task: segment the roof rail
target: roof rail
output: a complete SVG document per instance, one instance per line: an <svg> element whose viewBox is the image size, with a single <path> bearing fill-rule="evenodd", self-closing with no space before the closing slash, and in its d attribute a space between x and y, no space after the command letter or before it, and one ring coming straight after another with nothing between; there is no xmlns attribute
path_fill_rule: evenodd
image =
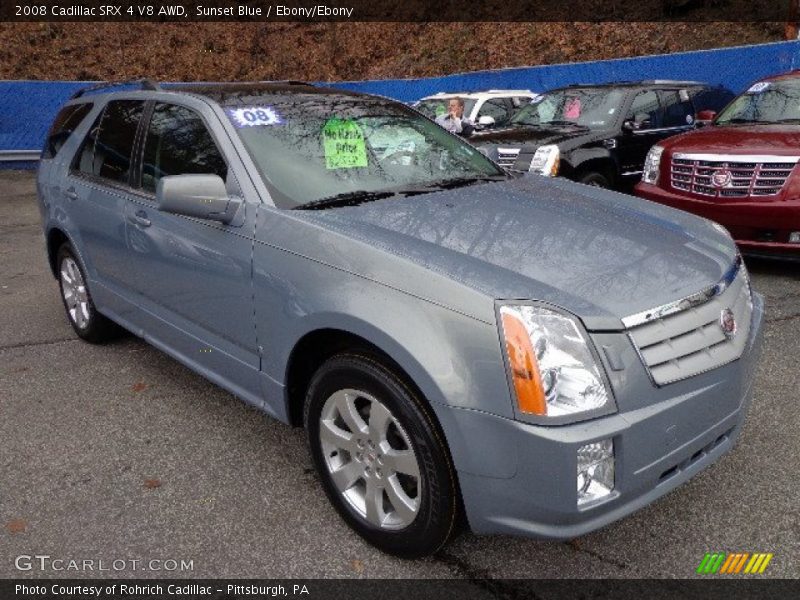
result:
<svg viewBox="0 0 800 600"><path fill-rule="evenodd" d="M705 82L690 80L681 80L659 79L648 81L648 83L659 84L670 84L693 85L701 85Z"/></svg>
<svg viewBox="0 0 800 600"><path fill-rule="evenodd" d="M161 89L158 83L150 79L142 78L105 82L82 88L75 92L71 97L71 99L82 97L85 93L111 87L122 85L139 84L142 90L156 91Z"/></svg>
<svg viewBox="0 0 800 600"><path fill-rule="evenodd" d="M500 89L493 89L485 90L485 93L534 93L529 89L510 89L502 88Z"/></svg>

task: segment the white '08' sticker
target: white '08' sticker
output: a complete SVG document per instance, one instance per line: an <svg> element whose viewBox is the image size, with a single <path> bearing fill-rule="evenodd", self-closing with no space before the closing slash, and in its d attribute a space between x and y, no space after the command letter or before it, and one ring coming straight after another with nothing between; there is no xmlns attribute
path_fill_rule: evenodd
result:
<svg viewBox="0 0 800 600"><path fill-rule="evenodd" d="M281 124L282 120L275 110L270 107L240 107L242 108L230 109L228 112L235 126L240 127L264 126Z"/></svg>
<svg viewBox="0 0 800 600"><path fill-rule="evenodd" d="M770 82L758 82L750 87L747 91L747 93L760 93L766 90L770 86Z"/></svg>

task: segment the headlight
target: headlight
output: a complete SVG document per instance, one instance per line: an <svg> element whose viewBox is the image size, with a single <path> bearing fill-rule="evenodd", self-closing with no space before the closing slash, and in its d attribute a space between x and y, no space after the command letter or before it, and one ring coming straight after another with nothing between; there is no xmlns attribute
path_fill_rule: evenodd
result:
<svg viewBox="0 0 800 600"><path fill-rule="evenodd" d="M655 144L648 153L646 158L642 176L642 181L646 183L656 185L658 182L661 157L664 151L663 147Z"/></svg>
<svg viewBox="0 0 800 600"><path fill-rule="evenodd" d="M529 171L547 176L555 176L558 172L560 157L560 151L557 145L544 145L537 149L533 157Z"/></svg>
<svg viewBox="0 0 800 600"><path fill-rule="evenodd" d="M507 305L500 308L503 338L518 408L523 413L545 417L567 416L607 408L611 401L608 391L581 327L574 319L553 310L534 305Z"/></svg>

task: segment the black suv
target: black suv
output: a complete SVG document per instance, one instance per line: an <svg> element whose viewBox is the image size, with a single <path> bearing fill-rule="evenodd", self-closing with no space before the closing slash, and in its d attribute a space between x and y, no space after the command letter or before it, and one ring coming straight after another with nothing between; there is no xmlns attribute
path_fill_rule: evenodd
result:
<svg viewBox="0 0 800 600"><path fill-rule="evenodd" d="M536 97L511 118L508 127L486 131L477 131L469 141L504 167L551 176L559 175L583 183L609 188L625 188L638 181L649 149L660 140L691 129L702 123L711 111L719 111L734 97L733 93L726 89L696 82L676 81L643 81L588 85L574 85L554 90Z"/></svg>

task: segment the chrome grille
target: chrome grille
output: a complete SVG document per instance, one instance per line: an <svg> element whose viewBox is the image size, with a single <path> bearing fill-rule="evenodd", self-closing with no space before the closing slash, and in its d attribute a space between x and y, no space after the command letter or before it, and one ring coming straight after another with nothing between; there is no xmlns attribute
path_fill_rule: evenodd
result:
<svg viewBox="0 0 800 600"><path fill-rule="evenodd" d="M506 148L498 147L498 157L497 161L502 167L509 168L513 167L513 166L516 161L521 149L519 148Z"/></svg>
<svg viewBox="0 0 800 600"><path fill-rule="evenodd" d="M672 158L670 166L671 184L673 188L711 197L732 198L754 196L776 196L782 189L800 157L768 156L749 156L676 153ZM714 181L714 175L718 174L724 177L726 173L730 174L729 180L721 185Z"/></svg>
<svg viewBox="0 0 800 600"><path fill-rule="evenodd" d="M688 378L721 366L739 358L743 352L749 336L752 308L751 292L745 268L739 259L723 280L715 286L688 298L624 319L630 337L653 380L659 386ZM736 323L736 330L733 336L726 335L722 325L722 316L725 309L731 309Z"/></svg>

